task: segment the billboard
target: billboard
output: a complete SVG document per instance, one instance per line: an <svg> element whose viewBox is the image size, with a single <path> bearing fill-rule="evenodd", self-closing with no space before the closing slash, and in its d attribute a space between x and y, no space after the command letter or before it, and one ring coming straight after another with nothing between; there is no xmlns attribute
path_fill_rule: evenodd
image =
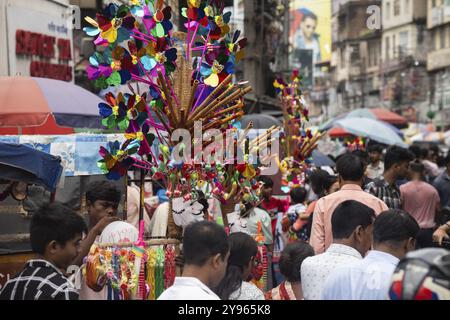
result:
<svg viewBox="0 0 450 320"><path fill-rule="evenodd" d="M313 76L318 76L320 73L320 68L314 67L315 63L331 61L331 0L293 0L291 4L290 21L291 19L290 30L290 42L291 46L290 63L292 68L300 68L300 70L306 69L308 71L304 72L304 84L312 84L312 79L307 79L311 74L310 70L313 70ZM309 52L308 57L303 56ZM311 63L309 66L303 63ZM312 56L312 62L309 57Z"/></svg>

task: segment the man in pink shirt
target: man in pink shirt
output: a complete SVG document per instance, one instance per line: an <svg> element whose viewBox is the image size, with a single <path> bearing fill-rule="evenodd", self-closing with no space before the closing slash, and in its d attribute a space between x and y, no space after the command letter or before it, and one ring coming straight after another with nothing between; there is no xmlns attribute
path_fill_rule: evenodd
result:
<svg viewBox="0 0 450 320"><path fill-rule="evenodd" d="M417 162L411 162L409 168L411 181L405 184L400 187L403 209L413 216L419 225L421 229L417 237L417 245L421 248L433 246L432 236L435 225L436 214L440 211L440 199L437 190L431 185L425 182L425 167L423 163Z"/></svg>
<svg viewBox="0 0 450 320"><path fill-rule="evenodd" d="M364 172L364 166L360 158L351 154L346 154L337 161L337 165L338 177L341 188L340 190L318 200L314 211L310 243L316 254L323 253L331 244L333 240L331 220L332 214L337 206L341 203L347 200L354 200L362 203L373 209L377 215L384 211L388 210L387 205L380 199L370 194L363 191L361 187L363 182Z"/></svg>

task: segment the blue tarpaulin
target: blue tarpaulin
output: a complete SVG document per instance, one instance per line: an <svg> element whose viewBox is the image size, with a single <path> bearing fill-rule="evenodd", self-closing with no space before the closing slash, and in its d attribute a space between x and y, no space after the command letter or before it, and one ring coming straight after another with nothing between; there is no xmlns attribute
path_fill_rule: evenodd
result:
<svg viewBox="0 0 450 320"><path fill-rule="evenodd" d="M21 181L29 183L42 185L51 191L55 191L57 185L63 169L61 165L61 158L32 148L24 145L0 142L0 179L3 179L15 181Z"/></svg>

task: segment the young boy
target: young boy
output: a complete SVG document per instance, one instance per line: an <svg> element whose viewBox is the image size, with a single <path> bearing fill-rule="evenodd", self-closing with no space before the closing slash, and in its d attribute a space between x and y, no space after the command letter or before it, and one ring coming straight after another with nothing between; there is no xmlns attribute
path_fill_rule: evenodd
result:
<svg viewBox="0 0 450 320"><path fill-rule="evenodd" d="M292 189L290 193L291 205L288 209L286 214L282 222L282 228L283 232L287 232L290 230L296 234L298 239L305 241L309 238L306 233L306 226L309 216L305 216L306 207L305 203L307 192L304 187L298 187L293 189Z"/></svg>
<svg viewBox="0 0 450 320"><path fill-rule="evenodd" d="M384 164L382 161L382 155L383 149L380 145L377 144L369 146L368 150L370 161L370 162L367 167L366 172L366 176L370 179L374 180L372 179L378 178L382 176L384 171Z"/></svg>
<svg viewBox="0 0 450 320"><path fill-rule="evenodd" d="M69 208L59 203L53 203L40 209L33 215L30 226L30 239L32 250L38 255L37 259L29 260L25 265L23 271L6 283L0 295L0 300L78 300L78 292L67 278L65 274L74 259L80 252L80 245L83 233L87 231L86 225L82 218Z"/></svg>
<svg viewBox="0 0 450 320"><path fill-rule="evenodd" d="M263 198L261 205L262 208L266 210L269 214L272 220L272 230L273 238L276 239L276 228L278 217L278 213L281 212L284 214L289 205L289 200L283 200L273 197L273 181L269 177L265 176L260 176L256 179L264 184L261 189L261 194Z"/></svg>

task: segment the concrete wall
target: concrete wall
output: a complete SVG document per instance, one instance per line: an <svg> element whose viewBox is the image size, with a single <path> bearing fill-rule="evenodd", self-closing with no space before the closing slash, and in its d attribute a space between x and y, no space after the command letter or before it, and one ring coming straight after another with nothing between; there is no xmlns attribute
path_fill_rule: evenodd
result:
<svg viewBox="0 0 450 320"><path fill-rule="evenodd" d="M22 30L35 32L55 37L58 39L67 39L71 40L72 56L73 59L73 40L72 31L69 27L67 30L49 28L51 24L58 26L68 27L66 15L70 0L54 0L50 1L44 0L0 0L0 14L2 18L0 21L0 76L20 74L26 76L30 74L30 65L32 58L28 56L20 56L16 55L16 30ZM59 63L57 58L44 62ZM55 43L56 57L58 57L58 49ZM73 60L68 64L73 66ZM9 65L9 69L4 67Z"/></svg>
<svg viewBox="0 0 450 320"><path fill-rule="evenodd" d="M437 26L449 23L450 21L450 5L446 6L444 5L443 0L435 0L435 7L432 7L432 0L428 0L427 5L428 5L427 16L427 27L430 29Z"/></svg>
<svg viewBox="0 0 450 320"><path fill-rule="evenodd" d="M409 56L413 56L418 59L426 59L426 53L428 49L428 45L426 41L420 45L417 40L420 30L416 24L406 24L398 27L383 31L382 40L382 56L381 58L383 62L390 60L396 59L400 57L400 53L399 49L401 36L402 33L407 32L408 34L407 40L407 44L404 48L403 54ZM389 59L386 59L386 53L387 49L386 38L389 38ZM395 38L395 47L394 44L394 36Z"/></svg>
<svg viewBox="0 0 450 320"><path fill-rule="evenodd" d="M427 14L427 2L424 0L382 0L382 12L383 28L384 30L397 27L405 24L412 23L415 19L419 19L426 18ZM397 2L400 6L400 10L398 15L394 15L394 7Z"/></svg>
<svg viewBox="0 0 450 320"><path fill-rule="evenodd" d="M9 74L8 51L7 33L6 4L6 0L0 0L0 76L4 76Z"/></svg>

